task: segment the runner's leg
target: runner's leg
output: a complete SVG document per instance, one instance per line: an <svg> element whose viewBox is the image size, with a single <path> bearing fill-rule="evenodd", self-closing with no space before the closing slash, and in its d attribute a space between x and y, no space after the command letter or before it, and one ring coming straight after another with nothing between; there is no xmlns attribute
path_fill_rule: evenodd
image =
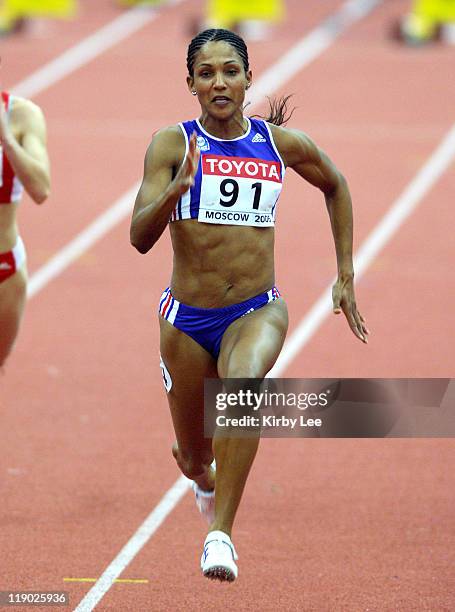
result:
<svg viewBox="0 0 455 612"><path fill-rule="evenodd" d="M12 349L19 330L20 322L23 314L26 298L26 290L27 276L25 266L24 266L12 276L3 281L0 285L0 368L4 364Z"/></svg>
<svg viewBox="0 0 455 612"><path fill-rule="evenodd" d="M218 371L220 378L226 379L237 378L263 379L277 359L283 345L288 325L287 307L283 299L279 299L237 320L229 326L224 335L218 362ZM259 432L252 432L252 437L222 437L216 434L213 441L213 445L217 468L216 475L216 493L215 520L209 529L222 531L230 536L234 520L249 472L258 448L259 440Z"/></svg>
<svg viewBox="0 0 455 612"><path fill-rule="evenodd" d="M204 438L204 378L209 377L214 378L218 377L215 359L194 340L176 328L163 318L159 317L161 339L160 344L161 356L172 380L172 386L167 395L176 436L176 442L173 447L173 454L182 472L189 478L193 480L204 490L212 490L214 486L214 473L210 466L213 460L212 438Z"/></svg>

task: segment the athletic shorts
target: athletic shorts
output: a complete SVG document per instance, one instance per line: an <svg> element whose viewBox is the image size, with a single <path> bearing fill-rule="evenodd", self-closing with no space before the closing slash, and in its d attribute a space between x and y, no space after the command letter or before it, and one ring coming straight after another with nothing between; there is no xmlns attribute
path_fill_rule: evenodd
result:
<svg viewBox="0 0 455 612"><path fill-rule="evenodd" d="M24 263L26 259L26 255L24 243L20 237L18 237L15 245L11 251L0 253L0 283L1 283L14 274Z"/></svg>
<svg viewBox="0 0 455 612"><path fill-rule="evenodd" d="M242 302L221 308L202 308L189 306L179 302L173 297L169 287L164 291L160 299L159 310L160 315L175 327L192 338L217 360L222 339L226 330L232 322L280 298L280 292L275 286L271 290Z"/></svg>

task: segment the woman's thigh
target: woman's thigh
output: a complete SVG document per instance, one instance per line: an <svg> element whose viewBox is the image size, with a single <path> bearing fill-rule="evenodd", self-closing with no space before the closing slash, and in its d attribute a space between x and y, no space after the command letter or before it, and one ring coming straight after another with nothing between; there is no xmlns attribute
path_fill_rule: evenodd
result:
<svg viewBox="0 0 455 612"><path fill-rule="evenodd" d="M226 331L223 337L218 363L218 373L221 378L263 378L273 366L277 359L284 343L288 326L288 315L285 301L281 298L233 322Z"/></svg>
<svg viewBox="0 0 455 612"><path fill-rule="evenodd" d="M0 283L0 366L3 364L11 350L18 333L21 319L25 305L26 295L27 274L24 266L12 276Z"/></svg>
<svg viewBox="0 0 455 612"><path fill-rule="evenodd" d="M205 459L212 456L212 443L210 438L204 438L204 378L217 378L216 362L212 356L196 342L159 316L160 332L160 347L161 357L167 372L163 373L164 379L171 383L171 387L167 392L167 396L180 453L186 456L197 457Z"/></svg>

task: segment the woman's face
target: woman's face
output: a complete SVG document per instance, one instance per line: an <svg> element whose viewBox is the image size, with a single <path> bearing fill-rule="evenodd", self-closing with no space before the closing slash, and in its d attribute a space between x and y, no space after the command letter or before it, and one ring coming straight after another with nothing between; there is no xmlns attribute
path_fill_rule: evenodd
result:
<svg viewBox="0 0 455 612"><path fill-rule="evenodd" d="M251 71L245 72L241 57L231 45L224 41L212 41L205 44L196 55L194 66L194 76L186 78L190 91L196 91L203 111L218 119L228 119L236 113L243 105L245 94L245 90L251 81Z"/></svg>

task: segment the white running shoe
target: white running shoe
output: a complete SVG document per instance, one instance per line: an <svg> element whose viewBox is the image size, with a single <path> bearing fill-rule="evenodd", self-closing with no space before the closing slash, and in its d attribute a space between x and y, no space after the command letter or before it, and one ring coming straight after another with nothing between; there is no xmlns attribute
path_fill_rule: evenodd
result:
<svg viewBox="0 0 455 612"><path fill-rule="evenodd" d="M200 512L206 519L209 524L213 523L215 516L215 490L209 492L202 490L194 481L192 486L195 496L196 503Z"/></svg>
<svg viewBox="0 0 455 612"><path fill-rule="evenodd" d="M237 578L238 574L238 569L235 562L238 558L232 542L230 538L226 533L217 530L208 533L204 543L204 548L201 560L201 568L204 575L208 578L231 582Z"/></svg>
<svg viewBox="0 0 455 612"><path fill-rule="evenodd" d="M205 491L202 489L193 481L192 486L195 496L196 503L198 508L200 512L206 519L209 524L213 523L215 516L215 490L211 491ZM210 466L215 470L216 468L215 459Z"/></svg>

